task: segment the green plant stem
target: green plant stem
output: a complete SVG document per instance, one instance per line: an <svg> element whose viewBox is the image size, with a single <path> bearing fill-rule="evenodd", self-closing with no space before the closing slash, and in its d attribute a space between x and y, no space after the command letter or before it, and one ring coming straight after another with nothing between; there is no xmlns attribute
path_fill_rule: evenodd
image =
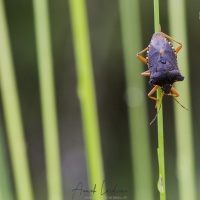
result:
<svg viewBox="0 0 200 200"><path fill-rule="evenodd" d="M160 193L160 200L165 200L166 198L165 178L165 171L164 152L164 138L163 123L163 119L162 100L162 92L160 88L157 91L158 104L157 107L157 112L159 112L157 119L158 129L158 150L157 148L158 153L159 171L158 189ZM159 8L159 0L154 0L154 20L155 32L159 32L160 31Z"/></svg>
<svg viewBox="0 0 200 200"><path fill-rule="evenodd" d="M54 86L53 69L52 52L50 34L48 7L48 3L47 0L33 0L34 13L36 37L37 50L39 73L40 89L42 109L42 113L44 136L45 150L46 164L47 174L48 196L48 200L62 200L63 198L62 190L61 169L60 163L59 144L59 137L58 130L56 109L55 94Z"/></svg>
<svg viewBox="0 0 200 200"><path fill-rule="evenodd" d="M168 9L169 19L170 35L182 43L183 47L178 54L178 64L181 72L185 77L184 81L179 83L175 84L175 86L178 91L180 95L178 100L184 105L191 110L188 112L180 107L176 102L174 102L175 116L176 144L177 152L177 167L178 183L180 198L181 200L185 200L189 199L192 200L196 200L197 198L195 166L193 134L192 121L191 101L190 81L189 65L188 56L187 33L185 0L178 1L168 0Z"/></svg>
<svg viewBox="0 0 200 200"><path fill-rule="evenodd" d="M85 147L86 151L87 161L87 166L90 186L93 187L96 183L97 187L98 192L101 190L101 185L104 179L103 165L101 149L101 143L100 139L97 112L95 94L93 75L91 57L88 28L87 19L86 8L86 4L84 0L69 0L71 19L73 34L74 46L76 62L78 83L78 95L80 102L84 132ZM105 195L100 195L100 192L94 194L95 199L101 200L105 199Z"/></svg>
<svg viewBox="0 0 200 200"><path fill-rule="evenodd" d="M139 75L143 67L142 62L138 61L137 59L133 59L133 55L134 55L142 48L141 41L141 32L139 12L139 0L119 0L121 21L122 36L124 57L125 64L127 96L129 119L130 134L131 142L132 164L133 177L134 185L133 193L134 199L139 200L145 200L143 199L154 200L153 188L151 155L150 151L149 130L149 124L147 118L147 111L145 92L145 86L144 79Z"/></svg>
<svg viewBox="0 0 200 200"><path fill-rule="evenodd" d="M5 139L3 133L1 119L0 117L0 192L3 198L1 199L6 200L13 200L14 198L12 189L11 184L11 178L10 176L8 163L6 151L5 146Z"/></svg>
<svg viewBox="0 0 200 200"><path fill-rule="evenodd" d="M2 100L4 113L5 117L6 128L8 139L10 153L13 170L16 192L18 200L33 200L33 196L30 177L27 156L26 151L26 147L22 122L20 110L17 90L13 64L11 52L8 32L5 12L3 0L0 0L0 61L0 78L1 84L0 84L2 96Z"/></svg>

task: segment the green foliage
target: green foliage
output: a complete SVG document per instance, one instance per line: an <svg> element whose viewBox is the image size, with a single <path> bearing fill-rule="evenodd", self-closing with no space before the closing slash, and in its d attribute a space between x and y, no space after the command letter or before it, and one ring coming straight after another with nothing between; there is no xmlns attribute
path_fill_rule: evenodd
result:
<svg viewBox="0 0 200 200"><path fill-rule="evenodd" d="M139 1L135 0L119 0L122 34L123 47L125 66L126 82L127 94L126 94L128 109L131 144L132 164L132 169L134 185L133 191L134 198L138 200L145 200L143 199L154 200L153 187L153 183L152 166L150 149L149 134L149 124L147 114L147 102L145 84L145 78L141 77L140 74L143 69L142 66L143 66L142 62L132 58L134 54L135 56L137 52L142 49L141 32L139 12Z"/></svg>
<svg viewBox="0 0 200 200"><path fill-rule="evenodd" d="M21 116L15 78L13 62L12 58L9 38L3 0L0 0L0 33L1 31L0 38L0 74L1 78L0 79L1 83L0 84L2 96L2 100L5 116L5 120L7 133L10 152L11 156L11 160L13 168L14 179L16 188L17 198L20 200L33 200L33 196L30 177L28 166L28 162L27 158L25 141L24 137L24 133Z"/></svg>
<svg viewBox="0 0 200 200"><path fill-rule="evenodd" d="M172 37L183 43L183 48L178 55L178 62L181 72L185 78L183 82L173 84L180 94L179 100L182 104L190 109L189 113L175 103L174 116L170 108L165 114L165 158L164 151L163 111L161 103L161 88L157 92L159 113L157 118L158 132L158 163L159 169L158 188L161 200L166 200L166 184L168 190L167 197L175 197L179 191L180 200L197 200L197 190L195 165L194 144L193 139L194 133L192 123L196 124L198 130L198 116L192 120L192 107L198 108L198 93L193 94L193 106L190 97L190 82L194 85L198 85L198 73L192 74L197 77L190 80L187 38L187 31L194 35L190 40L192 48L198 49L198 32L195 28L199 25L198 12L198 6L194 7L196 2L188 3L188 9L184 1L168 1L168 16L166 6L166 1L162 1L161 9L159 9L159 0L154 0L154 4L149 1L130 0L108 1L88 1L84 0L54 1L6 1L0 0L0 90L1 94L0 109L3 113L2 119L3 125L0 124L0 200L33 200L34 198L28 163L27 152L28 148L33 177L34 194L41 199L46 195L45 183L44 176L36 177L44 171L42 167L43 157L46 162L47 191L49 200L62 200L71 197L72 183L80 177L69 177L70 171L66 171L77 162L74 151L81 146L79 142L82 138L78 103L76 101L77 95L80 105L88 176L90 189L96 184L98 192L94 194L95 199L104 200L107 195L100 195L101 185L105 179L110 181L120 187L121 181L126 183L125 189L131 188L127 195L127 199L142 200L150 200L157 199L158 193L154 191L157 179L157 159L155 151L157 146L157 137L155 133L156 123L149 127L149 122L155 110L146 96L147 79L140 77L140 73L144 71L142 63L135 58L135 54L146 45L153 31L153 20L155 27L154 32L160 31L160 23L164 33L167 19L169 19L169 26ZM37 155L36 147L31 148L35 141L39 142L34 130L40 135L40 116L39 97L41 98L42 124L44 135L44 142L45 156ZM67 139L63 144L70 141L72 148L61 146L67 156L63 156L63 163L67 166L61 175L59 134L58 122ZM193 51L191 55L192 67L196 73L199 69L198 51ZM72 46L71 35L73 36L74 51L76 66L76 78L73 72ZM96 102L95 80L98 86L98 91L100 115L99 121ZM35 43L37 54L40 95L36 92L38 84L36 64ZM105 155L102 157L102 153L99 124L101 120L102 134ZM85 177L84 165L85 160L81 158L80 164L81 174ZM171 98L164 97L164 105L170 106ZM164 159L172 161L177 159L177 173L174 162L166 162L166 168ZM58 108L67 112L56 112L56 99L58 99ZM94 78L92 59L94 59L96 80ZM6 133L5 144L2 138L2 129ZM175 143L172 135L175 127L176 137ZM10 156L4 160L7 148ZM125 65L125 81L123 71L123 58ZM76 79L78 83L76 97L75 95ZM69 154L69 149L73 159L66 158ZM52 54L54 57L55 73L53 69L53 63ZM186 20L192 21L187 28ZM33 20L35 24L35 36L33 29ZM24 132L24 127L27 132L25 141ZM22 121L21 111L24 118L24 126ZM118 7L121 20L119 24ZM177 155L173 148L176 144ZM9 25L11 37L7 31ZM126 92L126 104L123 98ZM167 182L165 178L165 169L167 174ZM186 19L186 8L189 13ZM41 141L40 150L44 147ZM11 52L15 60L15 68ZM129 124L130 136L127 132ZM26 147L26 139L30 146ZM169 189L173 185L174 192ZM34 95L34 101L29 101ZM125 174L131 175L125 179ZM12 180L15 191L12 190ZM196 116L200 113L197 108ZM11 168L13 173L7 172ZM104 171L108 172L105 178ZM160 21L159 10L162 18ZM69 112L68 107L73 107ZM4 8L6 3L6 15ZM175 124L171 123L175 118ZM130 151L128 144L130 139ZM55 91L55 81L57 90ZM73 122L74 126L69 126ZM79 156L85 154L81 152ZM92 46L92 55L90 45Z"/></svg>
<svg viewBox="0 0 200 200"><path fill-rule="evenodd" d="M163 119L162 100L162 92L160 88L157 91L158 104L157 106L158 118L157 116L158 134L158 150L157 148L158 154L159 172L158 189L160 193L160 200L165 200L166 198L165 178L165 171L164 152L164 136L163 123ZM155 32L159 32L160 30L159 10L159 0L154 0L154 20Z"/></svg>
<svg viewBox="0 0 200 200"><path fill-rule="evenodd" d="M37 49L38 62L39 72L40 92L41 96L42 112L43 125L44 135L45 153L47 174L48 192L48 200L63 200L62 187L61 173L60 158L59 147L58 130L56 109L55 96L54 86L53 69L52 52L51 47L50 34L49 19L48 8L48 4L46 0L41 1L39 0L34 0L33 3L34 9L35 25Z"/></svg>
<svg viewBox="0 0 200 200"><path fill-rule="evenodd" d="M93 76L90 47L89 38L87 17L86 10L86 4L84 0L69 0L71 19L73 32L74 46L76 62L78 83L78 95L80 103L82 115L82 119L84 131L85 150L87 158L87 164L90 186L92 189L96 183L97 186L100 192L100 185L104 182L104 177L103 162L101 150L101 142L99 132L99 127L97 114L96 101ZM95 195L95 199L101 200L105 199L105 195L101 195L98 191Z"/></svg>
<svg viewBox="0 0 200 200"><path fill-rule="evenodd" d="M187 40L188 36L186 22L185 1L178 1L168 0L168 13L169 19L170 35L182 43L183 47L178 54L178 64L181 72L185 77L184 81L175 85L175 86L181 96L179 98L181 103L191 110L188 112L180 107L176 102L174 102L175 116L176 143L177 155L177 169L179 192L181 200L186 200L188 199L193 200L197 200L196 182L195 178L196 176L195 172L194 143L193 139L192 114L190 83L190 76L188 56L188 47Z"/></svg>
<svg viewBox="0 0 200 200"><path fill-rule="evenodd" d="M5 139L3 136L2 124L0 120L0 178L0 199L4 200L13 200L14 198L14 197L11 185L11 175L10 175L8 162L7 155L5 149L6 144Z"/></svg>

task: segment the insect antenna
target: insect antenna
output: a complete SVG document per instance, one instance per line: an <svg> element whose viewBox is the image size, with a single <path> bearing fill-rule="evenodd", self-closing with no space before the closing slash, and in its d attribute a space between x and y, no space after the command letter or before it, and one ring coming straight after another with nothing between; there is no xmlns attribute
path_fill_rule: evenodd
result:
<svg viewBox="0 0 200 200"><path fill-rule="evenodd" d="M158 110L155 116L151 122L150 121L150 125L156 120L162 105L163 97L163 96L162 94L161 102Z"/></svg>
<svg viewBox="0 0 200 200"><path fill-rule="evenodd" d="M183 108L188 111L191 111L189 109L185 107L173 96L174 100Z"/></svg>

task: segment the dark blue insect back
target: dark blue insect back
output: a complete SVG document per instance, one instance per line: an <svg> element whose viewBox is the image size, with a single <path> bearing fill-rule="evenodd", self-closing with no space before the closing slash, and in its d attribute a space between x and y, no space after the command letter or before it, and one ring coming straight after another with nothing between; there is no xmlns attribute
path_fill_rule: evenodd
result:
<svg viewBox="0 0 200 200"><path fill-rule="evenodd" d="M148 93L148 97L156 101L156 109L159 99L152 95L157 91L158 87L162 89L162 97L164 94L167 95L172 96L181 106L187 110L189 110L186 108L178 102L179 101L174 98L179 96L179 94L173 86L173 83L177 81L182 81L185 79L184 78L180 73L177 62L177 54L180 50L182 48L182 44L171 37L162 32L158 32L154 33L150 42L149 46L138 53L136 55L137 58L143 62L148 65L148 70L141 73L142 76L146 76L150 77L150 79L149 84L155 87ZM179 46L175 49L169 41L169 40L177 43ZM147 54L146 58L140 55L144 53L147 52ZM150 122L151 125L156 118L158 114L158 112L155 117L151 123Z"/></svg>
<svg viewBox="0 0 200 200"><path fill-rule="evenodd" d="M157 32L153 34L151 41L148 47L147 48L147 55L146 59L150 74L150 79L149 84L154 86L156 85L160 86L162 90L165 94L169 94L171 92L172 84L177 81L182 81L185 79L184 78L180 73L177 62L177 53L173 46L172 45L162 32Z"/></svg>

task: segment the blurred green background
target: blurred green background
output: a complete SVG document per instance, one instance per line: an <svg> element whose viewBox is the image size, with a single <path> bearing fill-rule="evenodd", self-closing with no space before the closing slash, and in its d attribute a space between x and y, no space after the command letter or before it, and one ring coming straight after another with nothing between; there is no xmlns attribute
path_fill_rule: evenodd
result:
<svg viewBox="0 0 200 200"><path fill-rule="evenodd" d="M129 118L129 109L134 109L139 105L146 110L147 121L137 113L141 126L136 131L143 136L143 125L149 131L148 138L150 166L152 174L152 193L155 200L159 199L159 194L157 190L158 172L157 149L157 126L156 122L149 127L149 122L153 119L156 113L154 101L148 99L147 94L151 89L148 83L148 78L140 77L140 73L146 70L146 66L137 61L135 57L136 53L147 47L154 32L153 1L142 0L138 2L138 18L133 17L133 30L138 33L140 38L133 37L131 46L135 47L132 56L133 73L135 68L137 74L132 74L142 80L146 89L137 91L133 89L134 95L138 97L140 102L128 103L126 96L130 88L126 88L125 55L124 39L127 32L123 32L122 1L114 0L88 0L86 1L91 50L98 112L104 171L107 188L113 188L117 183L117 187L128 191L125 196L129 199L141 200L135 196L134 178L136 174L132 169L133 165ZM85 188L89 188L88 181L83 129L80 106L77 94L77 80L75 59L73 43L73 35L68 0L48 0L53 62L55 85L55 93L58 122L62 185L64 199L72 199L72 191L79 182L83 182ZM49 199L47 193L46 170L41 110L37 61L35 28L34 27L33 5L32 1L22 0L18 1L4 0L9 32L18 92L26 143L26 147L34 195L34 199L40 200ZM185 6L185 18L177 22L176 28L178 32L180 24L186 23L186 44L183 43L183 48L187 53L189 60L189 66L179 66L180 70L185 67L189 67L190 76L183 74L190 83L190 92L191 102L190 113L192 117L192 128L191 135L194 141L193 147L194 151L195 185L199 197L200 179L199 173L200 161L198 154L200 150L200 139L199 135L200 125L199 121L200 117L200 95L198 90L200 73L199 46L200 22L199 18L200 2L196 0L186 0L182 2ZM167 199L179 199L177 168L176 160L177 156L176 150L175 121L172 98L165 97L163 101L164 117L166 178ZM0 109L1 113L0 117L1 145L5 155L4 163L6 167L11 186L12 199L16 199L16 186L13 180L13 169L11 163L3 107L1 99ZM168 0L160 1L160 20L163 32L170 35ZM146 190L146 180L143 176L143 186L141 190L144 194ZM85 199L86 195L77 195L75 199ZM179 41L183 33L180 31L175 39ZM143 144L139 144L136 153L143 149ZM183 120L188 113L184 110L182 116ZM146 171L149 166L143 165L142 171ZM184 88L180 92L180 103L182 93L184 93ZM174 10L175 15L179 13L179 10ZM140 156L140 161L147 158ZM3 189L4 182L0 182ZM182 109L179 105L178 109ZM0 199L8 200L0 197Z"/></svg>

